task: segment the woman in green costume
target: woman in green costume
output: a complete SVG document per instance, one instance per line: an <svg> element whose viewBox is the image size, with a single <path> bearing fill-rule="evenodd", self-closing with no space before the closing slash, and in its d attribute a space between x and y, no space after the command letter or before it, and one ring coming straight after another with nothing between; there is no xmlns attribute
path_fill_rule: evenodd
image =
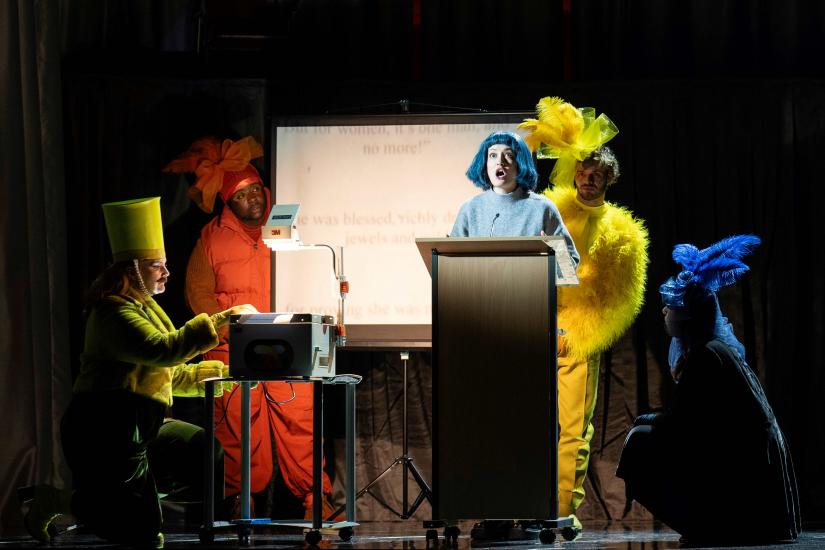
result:
<svg viewBox="0 0 825 550"><path fill-rule="evenodd" d="M239 306L213 315L199 314L177 330L152 296L163 292L169 275L165 259L159 197L103 204L103 210L114 261L91 285L85 310L86 326L80 373L75 382L72 399L61 425L64 454L73 476L73 491L63 490L46 485L35 486L25 524L30 534L41 541L50 541L49 525L60 513L70 513L94 533L112 542L156 546L163 544L161 509L156 480L190 475L182 481L197 484L202 473L204 433L198 426L164 418L174 396L203 396L205 378L226 376L228 367L219 361L186 362L218 345L218 329L228 322L230 314L255 312L253 306ZM218 383L216 392L225 389Z"/></svg>

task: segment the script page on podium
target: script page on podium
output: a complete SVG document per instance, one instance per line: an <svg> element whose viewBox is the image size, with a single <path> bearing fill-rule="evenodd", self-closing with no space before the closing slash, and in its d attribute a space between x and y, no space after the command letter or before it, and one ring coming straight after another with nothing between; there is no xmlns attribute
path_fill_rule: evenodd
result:
<svg viewBox="0 0 825 550"><path fill-rule="evenodd" d="M578 285L579 281L576 273L576 268L571 257L564 237L543 237L544 242L553 249L557 260L557 265L556 286L573 286Z"/></svg>

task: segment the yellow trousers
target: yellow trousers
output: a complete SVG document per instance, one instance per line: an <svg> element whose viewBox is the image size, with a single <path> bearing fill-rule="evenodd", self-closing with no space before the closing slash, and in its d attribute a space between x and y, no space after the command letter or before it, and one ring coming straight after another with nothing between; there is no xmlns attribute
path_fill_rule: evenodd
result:
<svg viewBox="0 0 825 550"><path fill-rule="evenodd" d="M558 480L559 518L574 514L584 499L585 492L583 487L590 456L590 444L594 431L591 423L595 408L599 378L600 354L584 360L561 355L558 356L558 405L559 415Z"/></svg>

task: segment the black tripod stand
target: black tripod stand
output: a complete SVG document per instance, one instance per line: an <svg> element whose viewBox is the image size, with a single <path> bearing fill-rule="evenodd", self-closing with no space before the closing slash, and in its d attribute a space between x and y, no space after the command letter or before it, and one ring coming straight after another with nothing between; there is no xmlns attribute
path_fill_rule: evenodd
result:
<svg viewBox="0 0 825 550"><path fill-rule="evenodd" d="M365 494L371 495L377 502L402 519L407 519L412 516L425 499L432 503L432 491L415 464L408 451L408 437L407 428L408 424L407 403L407 362L409 358L409 351L401 351L400 355L403 366L403 383L402 396L403 414L402 437L402 454L394 459L392 463L358 492L355 497L356 500ZM379 482L397 465L401 465L403 473L402 484L402 508L400 512L379 496L371 492L371 488ZM409 476L410 472L421 490L413 503L409 505ZM332 517L340 514L344 506L333 512Z"/></svg>

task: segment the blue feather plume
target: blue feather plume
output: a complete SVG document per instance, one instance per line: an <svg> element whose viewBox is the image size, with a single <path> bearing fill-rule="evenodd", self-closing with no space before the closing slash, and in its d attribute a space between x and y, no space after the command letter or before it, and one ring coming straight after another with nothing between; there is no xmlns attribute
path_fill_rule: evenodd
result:
<svg viewBox="0 0 825 550"><path fill-rule="evenodd" d="M741 259L745 256L750 254L762 242L756 235L745 235L736 235L725 238L704 249L700 250L689 244L681 244L674 247L673 258L676 262L683 266L684 270L692 272L691 283L697 284L710 291L714 292L720 288L733 284L737 281L750 269Z"/></svg>
<svg viewBox="0 0 825 550"><path fill-rule="evenodd" d="M693 272L695 267L699 260L701 252L698 248L690 244L679 244L674 247L672 254L673 259L682 266L684 270Z"/></svg>

